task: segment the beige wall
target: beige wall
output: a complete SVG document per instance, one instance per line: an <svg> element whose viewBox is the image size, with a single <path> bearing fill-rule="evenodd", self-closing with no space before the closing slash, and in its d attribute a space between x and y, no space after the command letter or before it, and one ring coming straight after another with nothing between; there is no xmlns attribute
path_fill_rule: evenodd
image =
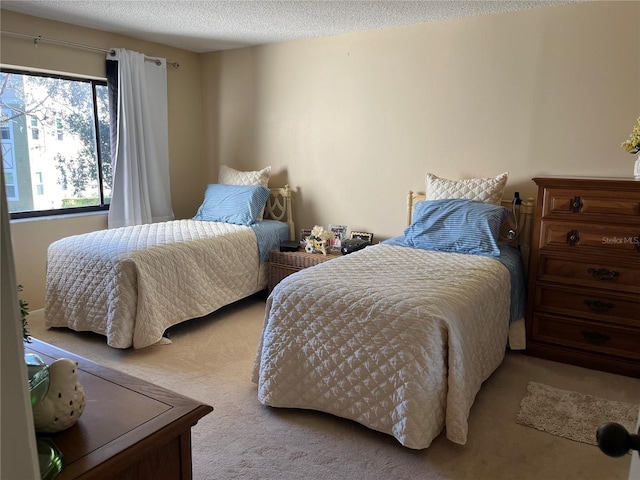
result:
<svg viewBox="0 0 640 480"><path fill-rule="evenodd" d="M179 69L168 68L169 151L172 201L174 212L177 218L185 218L191 216L201 201L206 181L206 164L203 160L204 136L200 56L194 53L131 38L32 17L2 10L2 30L36 35L103 48L121 47L142 52L148 55L163 57L172 62L179 62ZM18 283L24 286L22 297L30 304L30 308L36 309L44 307L45 287L46 249L51 242L68 235L106 228L106 214L79 216L39 220L12 221L11 228ZM2 34L0 57L1 64L105 78L105 56L101 53L44 43L35 48L31 40Z"/></svg>
<svg viewBox="0 0 640 480"><path fill-rule="evenodd" d="M640 2L594 2L344 35L206 54L203 64L206 103L216 114L206 148L208 161L254 168L273 165L279 185L286 182L299 190L294 217L299 227L311 228L315 224L344 223L352 229L374 232L377 239L401 234L404 227L405 193L410 189L423 191L426 171L450 178L492 176L509 170L508 194L518 190L525 196L535 195L534 176L542 174L632 176L634 158L619 146L627 138L640 112Z"/></svg>
<svg viewBox="0 0 640 480"><path fill-rule="evenodd" d="M634 158L618 146L627 138L640 111L640 2L590 2L571 5L351 34L199 55L134 39L2 11L2 29L52 37L102 47L123 47L181 62L180 70L168 70L171 180L174 212L179 219L191 216L200 203L205 184L216 180L219 163L246 170L273 165L272 187L288 183L297 190L295 218L299 228L341 223L354 230L372 231L378 239L400 234L405 226L405 197L408 189L424 191L424 174L429 171L448 178L491 176L509 170L508 196L517 190L525 197L536 194L531 178L541 174L631 176ZM18 281L25 286L24 296L34 309L44 306L44 276L47 244L62 236L105 227L104 215L11 224ZM43 44L34 50L31 41L2 36L1 63L102 76L103 58L100 54Z"/></svg>

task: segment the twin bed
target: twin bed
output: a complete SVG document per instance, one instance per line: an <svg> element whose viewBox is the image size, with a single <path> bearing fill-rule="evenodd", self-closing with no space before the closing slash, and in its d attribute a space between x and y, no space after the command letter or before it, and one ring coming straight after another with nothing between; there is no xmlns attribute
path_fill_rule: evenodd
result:
<svg viewBox="0 0 640 480"><path fill-rule="evenodd" d="M527 242L531 219L531 204L519 204L519 224L504 222L508 210L499 205L504 179L498 195L488 201L484 191L477 195L449 190L434 196L439 179L427 179L427 190L432 197L409 194L410 225L401 236L290 275L276 286L267 300L265 318L252 376L260 402L269 406L317 410L355 421L396 438L402 445L414 449L426 449L444 428L450 441L465 445L467 438L467 418L481 385L502 362L508 343L517 348L524 348L524 263L521 257L527 246L513 246L520 240ZM488 189L494 179L481 179L480 191ZM500 227L513 241L498 242Z"/></svg>
<svg viewBox="0 0 640 480"><path fill-rule="evenodd" d="M407 448L424 449L445 429L447 438L455 443L466 444L470 409L482 384L502 362L507 348L524 349L525 272L527 264L532 204L501 201L507 175L454 182L427 174L426 195L408 194L408 226L403 235L290 275L277 285L267 299L263 328L252 372L259 401L268 406L318 410L348 419L393 436ZM266 288L266 253L285 239L294 238L290 190L274 188L262 220L247 226L215 221L200 209L195 219L110 230L63 239L51 245L49 251L45 324L93 331L106 336L108 345L119 348L140 348L163 341L163 333L170 326L205 314Z"/></svg>
<svg viewBox="0 0 640 480"><path fill-rule="evenodd" d="M106 336L107 344L116 348L141 348L158 343L171 343L163 334L168 328L183 321L203 316L266 288L268 251L279 246L281 241L293 238L295 230L291 213L291 190L287 187L268 190L262 186L230 186L213 184L208 187L204 202L193 219L165 222L104 230L64 238L51 244L48 249L45 321L47 327L66 327L78 331L90 331ZM247 214L247 218L236 218L240 211Z"/></svg>

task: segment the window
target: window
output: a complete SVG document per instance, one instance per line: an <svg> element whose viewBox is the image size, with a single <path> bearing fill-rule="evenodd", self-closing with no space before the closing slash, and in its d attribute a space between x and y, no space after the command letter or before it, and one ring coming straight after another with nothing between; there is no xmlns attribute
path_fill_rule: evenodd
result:
<svg viewBox="0 0 640 480"><path fill-rule="evenodd" d="M0 127L2 133L0 138L4 176L7 200L12 201L18 199L18 188L15 181L16 176L15 159L11 131L11 124L8 120L10 113L9 111L3 109L0 114L1 118Z"/></svg>
<svg viewBox="0 0 640 480"><path fill-rule="evenodd" d="M64 139L64 136L62 124L62 120L59 118L57 119L56 119L57 139L60 141Z"/></svg>
<svg viewBox="0 0 640 480"><path fill-rule="evenodd" d="M107 210L110 202L112 179L109 124L109 111L106 81L60 75L36 73L9 69L0 69L0 138L2 145L4 175L9 211L12 218L73 213L96 210Z"/></svg>
<svg viewBox="0 0 640 480"><path fill-rule="evenodd" d="M36 186L36 192L38 196L40 196L44 195L44 191L43 180L42 172L36 172L36 177L37 181Z"/></svg>
<svg viewBox="0 0 640 480"><path fill-rule="evenodd" d="M6 120L9 115L9 111L5 112L3 111L0 117L0 139L5 140L11 140L11 134L10 123Z"/></svg>
<svg viewBox="0 0 640 480"><path fill-rule="evenodd" d="M5 179L5 183L7 199L9 200L13 199L17 197L17 187L15 184L15 176L14 172L9 171L9 172L5 171L4 173Z"/></svg>
<svg viewBox="0 0 640 480"><path fill-rule="evenodd" d="M31 119L31 135L33 140L38 140L39 138L39 133L38 122L37 117L32 116Z"/></svg>

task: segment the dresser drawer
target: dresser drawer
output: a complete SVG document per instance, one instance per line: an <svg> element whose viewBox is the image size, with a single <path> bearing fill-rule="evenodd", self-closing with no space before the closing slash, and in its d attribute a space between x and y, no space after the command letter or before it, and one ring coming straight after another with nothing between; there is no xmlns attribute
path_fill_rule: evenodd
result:
<svg viewBox="0 0 640 480"><path fill-rule="evenodd" d="M594 217L604 217L613 221L621 221L625 222L630 220L640 224L640 195L636 192L614 191L603 190L597 191L586 189L576 189L546 188L544 192L544 207L542 213L543 218L549 217L564 218L568 216L578 216L587 219Z"/></svg>
<svg viewBox="0 0 640 480"><path fill-rule="evenodd" d="M532 339L564 346L574 347L606 354L621 356L630 359L640 360L640 330L630 328L613 326L555 315L535 314L533 321Z"/></svg>
<svg viewBox="0 0 640 480"><path fill-rule="evenodd" d="M595 257L591 259L584 259L573 256L555 256L542 253L539 257L538 280L559 282L567 284L587 286L635 293L640 295L640 253L637 263L621 262L617 260Z"/></svg>
<svg viewBox="0 0 640 480"><path fill-rule="evenodd" d="M566 251L580 252L605 255L627 255L629 260L640 259L640 225L613 225L591 224L575 222L559 222L542 220L540 227L539 249L543 250L550 247L562 249Z"/></svg>
<svg viewBox="0 0 640 480"><path fill-rule="evenodd" d="M585 288L573 288L550 283L539 283L535 295L535 306L537 310L577 316L587 319L603 321L613 323L632 325L640 327L640 296L633 294L625 294L608 291Z"/></svg>

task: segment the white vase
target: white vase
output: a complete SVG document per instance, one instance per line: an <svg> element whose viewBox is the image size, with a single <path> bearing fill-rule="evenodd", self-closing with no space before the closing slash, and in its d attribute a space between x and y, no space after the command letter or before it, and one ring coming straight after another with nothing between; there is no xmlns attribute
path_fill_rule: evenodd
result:
<svg viewBox="0 0 640 480"><path fill-rule="evenodd" d="M638 180L640 180L640 155L639 153L638 157L635 162L634 167L634 178Z"/></svg>

